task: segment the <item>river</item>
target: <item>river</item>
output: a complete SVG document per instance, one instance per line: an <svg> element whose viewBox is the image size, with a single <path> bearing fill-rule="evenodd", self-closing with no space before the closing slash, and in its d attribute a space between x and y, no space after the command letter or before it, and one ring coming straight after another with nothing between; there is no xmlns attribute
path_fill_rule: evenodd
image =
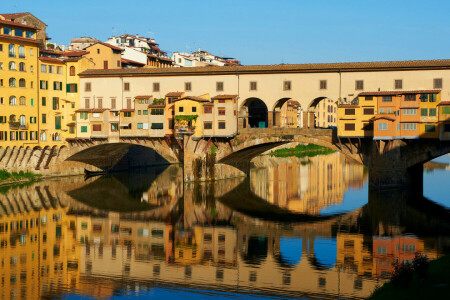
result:
<svg viewBox="0 0 450 300"><path fill-rule="evenodd" d="M182 184L182 167L174 165L86 179L80 176L59 178L15 186L0 186L0 299L89 299L173 298L200 299L233 298L365 298L389 277L395 261L410 261L418 251L434 259L450 252L450 199L446 190L450 180L450 171L439 167L424 172L423 196L412 190L391 190L382 192L368 188L368 172L363 166L352 163L337 152L327 155L299 158L295 157L277 158L266 155L253 159L250 177L199 184ZM450 164L448 155L434 161Z"/></svg>

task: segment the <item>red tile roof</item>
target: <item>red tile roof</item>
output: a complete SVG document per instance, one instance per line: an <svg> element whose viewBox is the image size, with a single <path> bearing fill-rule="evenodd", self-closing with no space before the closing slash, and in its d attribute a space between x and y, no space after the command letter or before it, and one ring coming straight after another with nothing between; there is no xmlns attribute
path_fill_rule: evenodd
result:
<svg viewBox="0 0 450 300"><path fill-rule="evenodd" d="M439 104L436 105L450 105L450 101L440 101Z"/></svg>
<svg viewBox="0 0 450 300"><path fill-rule="evenodd" d="M89 53L88 51L77 50L73 50L75 51L67 51L62 53L62 56L69 57L81 56L86 54L90 54Z"/></svg>
<svg viewBox="0 0 450 300"><path fill-rule="evenodd" d="M167 97L173 97L175 96L179 97L183 95L185 93L183 92L170 92L165 95Z"/></svg>
<svg viewBox="0 0 450 300"><path fill-rule="evenodd" d="M43 57L39 57L39 60L48 62L57 63L64 64L64 61L61 60L56 58Z"/></svg>
<svg viewBox="0 0 450 300"><path fill-rule="evenodd" d="M44 49L40 49L39 51L40 53L44 53L56 55L61 56L65 53L63 52L57 52L53 50Z"/></svg>
<svg viewBox="0 0 450 300"><path fill-rule="evenodd" d="M34 39L19 37L17 37L9 35L0 34L0 38L2 38L10 40L14 40L23 41L36 44L39 45L40 43L41 42Z"/></svg>
<svg viewBox="0 0 450 300"><path fill-rule="evenodd" d="M165 106L165 104L152 104L148 105L148 108L164 108Z"/></svg>
<svg viewBox="0 0 450 300"><path fill-rule="evenodd" d="M94 46L98 44L100 44L104 46L108 47L114 50L123 51L124 51L123 49L112 45L107 43L100 42L96 42L96 43L90 46L86 47L86 49L87 49Z"/></svg>
<svg viewBox="0 0 450 300"><path fill-rule="evenodd" d="M141 98L142 100L142 98L146 99L144 98L150 98L154 96L151 95L140 95L133 97L139 99L137 98Z"/></svg>
<svg viewBox="0 0 450 300"><path fill-rule="evenodd" d="M195 96L187 96L180 98L173 101L187 100L191 100L201 102L210 102L210 100Z"/></svg>
<svg viewBox="0 0 450 300"><path fill-rule="evenodd" d="M12 21L4 20L0 20L0 24L10 25L13 26L28 29L32 29L36 30L37 29L36 27L27 25Z"/></svg>
<svg viewBox="0 0 450 300"><path fill-rule="evenodd" d="M339 103L338 108L343 107L353 108L351 107L355 108L357 108L361 107L357 104L340 104Z"/></svg>
<svg viewBox="0 0 450 300"><path fill-rule="evenodd" d="M210 99L217 100L229 99L233 99L239 96L237 95L233 95L221 94L223 95L218 95L214 97L213 97Z"/></svg>
<svg viewBox="0 0 450 300"><path fill-rule="evenodd" d="M135 64L141 65L143 66L147 64L143 63L127 59L121 58L122 63Z"/></svg>
<svg viewBox="0 0 450 300"><path fill-rule="evenodd" d="M84 108L86 109L79 109L74 112L82 112L97 113L101 113L110 109L104 109L96 108L90 109Z"/></svg>
<svg viewBox="0 0 450 300"><path fill-rule="evenodd" d="M24 12L26 13L14 13L0 14L2 16L6 19L9 20L24 16L31 13L27 12Z"/></svg>
<svg viewBox="0 0 450 300"><path fill-rule="evenodd" d="M72 123L65 124L70 127L72 126L75 126L77 124L74 122L70 122Z"/></svg>
<svg viewBox="0 0 450 300"><path fill-rule="evenodd" d="M136 110L134 109L122 109L119 111L124 112L133 112Z"/></svg>
<svg viewBox="0 0 450 300"><path fill-rule="evenodd" d="M417 94L426 93L430 94L431 93L438 93L442 91L440 90L434 89L436 90L419 90L399 91L385 91L367 92L363 92L359 94L360 96L369 95L377 96L390 95L396 95L413 94Z"/></svg>
<svg viewBox="0 0 450 300"><path fill-rule="evenodd" d="M204 74L246 74L272 73L285 73L338 72L354 72L389 71L423 69L427 70L432 69L450 69L450 59L444 60L427 60L405 61L366 62L334 63L302 64L261 65L237 66L214 66L206 68L202 67L178 68L151 68L129 69L110 69L106 70L100 69L93 69L82 72L79 76L95 76L100 75L113 76L134 75L163 76L172 76L175 74L193 75Z"/></svg>
<svg viewBox="0 0 450 300"><path fill-rule="evenodd" d="M383 115L378 115L374 117L369 120L374 121L381 119L384 119L392 121L395 121L395 118L389 116Z"/></svg>

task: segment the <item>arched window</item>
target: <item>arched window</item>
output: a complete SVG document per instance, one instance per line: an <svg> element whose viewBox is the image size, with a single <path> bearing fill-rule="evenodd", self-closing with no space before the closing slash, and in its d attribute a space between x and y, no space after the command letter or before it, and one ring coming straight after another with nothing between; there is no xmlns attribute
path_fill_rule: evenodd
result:
<svg viewBox="0 0 450 300"><path fill-rule="evenodd" d="M44 130L42 133L41 131L40 137L40 141L47 141L46 133Z"/></svg>
<svg viewBox="0 0 450 300"><path fill-rule="evenodd" d="M14 78L10 78L9 81L9 87L16 87L16 79Z"/></svg>
<svg viewBox="0 0 450 300"><path fill-rule="evenodd" d="M19 123L21 126L25 126L26 124L26 117L23 115L21 115L19 119Z"/></svg>
<svg viewBox="0 0 450 300"><path fill-rule="evenodd" d="M26 98L23 96L22 95L19 99L19 105L26 105Z"/></svg>
<svg viewBox="0 0 450 300"><path fill-rule="evenodd" d="M26 63L20 62L19 65L19 71L26 71L25 64Z"/></svg>
<svg viewBox="0 0 450 300"><path fill-rule="evenodd" d="M9 57L16 57L15 51L15 47L14 44L9 44Z"/></svg>
<svg viewBox="0 0 450 300"><path fill-rule="evenodd" d="M59 133L55 133L53 134L52 135L52 140L55 141L61 141L61 134Z"/></svg>
<svg viewBox="0 0 450 300"><path fill-rule="evenodd" d="M16 70L16 63L12 61L10 62L9 63L9 70Z"/></svg>
<svg viewBox="0 0 450 300"><path fill-rule="evenodd" d="M70 68L70 76L75 76L75 68L76 67L72 66Z"/></svg>
<svg viewBox="0 0 450 300"><path fill-rule="evenodd" d="M34 68L31 64L30 68L30 72L33 73L34 72Z"/></svg>
<svg viewBox="0 0 450 300"><path fill-rule="evenodd" d="M19 81L19 87L24 87L22 88L26 87L26 83L25 79L21 78Z"/></svg>
<svg viewBox="0 0 450 300"><path fill-rule="evenodd" d="M23 46L19 46L19 58L25 58L25 47Z"/></svg>
<svg viewBox="0 0 450 300"><path fill-rule="evenodd" d="M9 105L17 105L17 101L15 96L10 96L9 101Z"/></svg>

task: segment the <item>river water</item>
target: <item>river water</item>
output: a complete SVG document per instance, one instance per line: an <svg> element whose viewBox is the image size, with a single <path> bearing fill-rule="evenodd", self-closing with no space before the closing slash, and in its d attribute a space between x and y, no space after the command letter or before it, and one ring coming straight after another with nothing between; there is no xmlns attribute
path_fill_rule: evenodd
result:
<svg viewBox="0 0 450 300"><path fill-rule="evenodd" d="M174 165L87 179L80 177L59 178L18 186L0 187L0 299L93 299L169 298L202 299L231 298L365 298L389 277L394 261L410 261L416 252L422 252L434 259L450 252L450 198L446 190L450 180L450 170L441 169L442 164L424 173L423 197L415 190L393 190L381 192L368 188L368 173L364 166L353 164L337 153L322 156L278 158L267 156L255 157L249 178L239 178L206 184L182 184L182 167ZM435 161L450 164L450 155Z"/></svg>

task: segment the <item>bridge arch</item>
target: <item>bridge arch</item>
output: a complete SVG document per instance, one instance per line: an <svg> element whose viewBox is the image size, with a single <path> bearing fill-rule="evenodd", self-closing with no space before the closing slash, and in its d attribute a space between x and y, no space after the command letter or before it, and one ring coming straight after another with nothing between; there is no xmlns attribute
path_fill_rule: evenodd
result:
<svg viewBox="0 0 450 300"><path fill-rule="evenodd" d="M240 128L249 128L260 127L267 128L269 124L268 121L268 108L265 102L259 98L251 97L244 100L241 106L240 111L240 119L243 119L240 123Z"/></svg>
<svg viewBox="0 0 450 300"><path fill-rule="evenodd" d="M320 96L312 100L308 106L308 111L311 112L316 112L317 107L319 103L323 100L327 99L329 97L324 96Z"/></svg>
<svg viewBox="0 0 450 300"><path fill-rule="evenodd" d="M287 98L282 98L276 101L273 107L271 112L268 112L273 114L272 119L272 125L275 127L292 127L296 128L298 121L298 108L302 106L298 101L293 98L285 97ZM287 105L291 105L294 107L295 111L288 108ZM283 110L284 107L284 112Z"/></svg>

